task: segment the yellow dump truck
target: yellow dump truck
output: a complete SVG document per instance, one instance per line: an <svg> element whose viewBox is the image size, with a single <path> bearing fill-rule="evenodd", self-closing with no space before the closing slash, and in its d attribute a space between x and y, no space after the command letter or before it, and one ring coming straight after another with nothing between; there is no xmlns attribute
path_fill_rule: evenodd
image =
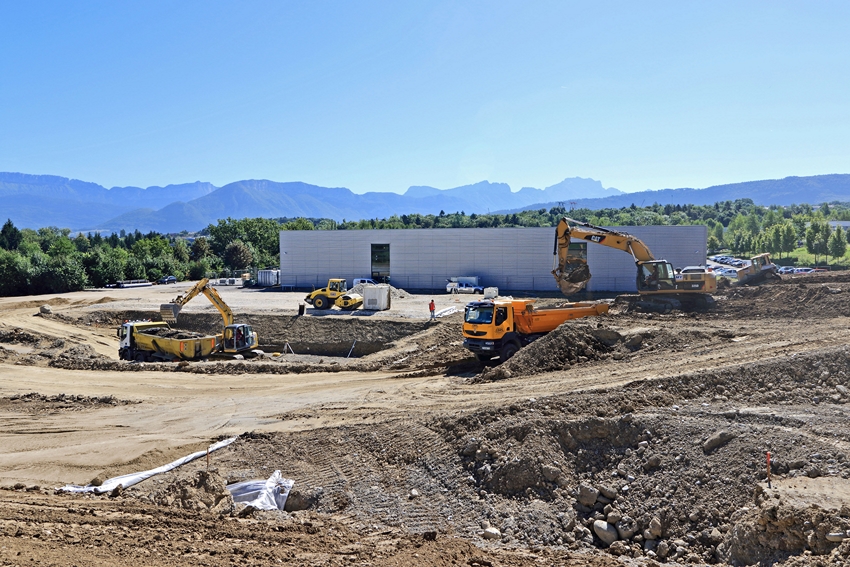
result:
<svg viewBox="0 0 850 567"><path fill-rule="evenodd" d="M468 303L465 308L463 330L463 346L475 354L479 361L488 361L496 357L503 361L509 359L523 346L553 330L566 321L584 317L601 315L608 312L608 303L568 303L554 308L535 308L533 300L514 300L510 298L497 298L492 300L477 301Z"/></svg>
<svg viewBox="0 0 850 567"><path fill-rule="evenodd" d="M154 362L202 359L208 357L218 349L219 341L219 336L213 335L205 335L172 329L165 322L145 321L129 321L122 324L118 330L119 342L119 359L142 362Z"/></svg>

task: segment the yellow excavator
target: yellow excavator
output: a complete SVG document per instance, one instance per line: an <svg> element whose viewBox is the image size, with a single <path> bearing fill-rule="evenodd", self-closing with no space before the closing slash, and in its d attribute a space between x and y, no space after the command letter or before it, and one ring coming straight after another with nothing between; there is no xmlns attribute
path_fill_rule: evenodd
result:
<svg viewBox="0 0 850 567"><path fill-rule="evenodd" d="M710 272L700 273L677 274L669 261L656 259L646 244L633 235L592 225L564 217L557 223L555 239L555 267L552 272L562 292L567 296L584 289L591 277L586 259L570 254L569 245L572 238L617 249L631 254L637 267L637 280L638 300L632 302L634 307L651 311L666 311L685 308L704 307L715 302L710 294L717 291L716 276Z"/></svg>
<svg viewBox="0 0 850 567"><path fill-rule="evenodd" d="M221 297L215 288L211 286L207 278L203 278L184 294L179 296L171 303L162 304L159 309L162 320L172 325L176 324L178 315L184 305L200 294L204 294L222 315L224 325L223 334L217 335L219 339L217 351L229 354L234 354L250 352L258 346L258 339L257 335L248 324L234 324L234 317L230 308Z"/></svg>

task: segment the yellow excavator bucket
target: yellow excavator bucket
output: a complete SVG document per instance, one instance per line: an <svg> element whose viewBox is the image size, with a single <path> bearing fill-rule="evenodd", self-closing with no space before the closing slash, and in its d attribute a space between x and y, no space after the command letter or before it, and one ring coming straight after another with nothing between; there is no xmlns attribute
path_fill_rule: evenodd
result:
<svg viewBox="0 0 850 567"><path fill-rule="evenodd" d="M183 307L175 303L160 304L160 314L163 321L173 325L177 323L177 317Z"/></svg>
<svg viewBox="0 0 850 567"><path fill-rule="evenodd" d="M585 288L591 276L589 268L586 262L582 259L572 259L567 257L562 265L552 272L556 279L559 287L563 294L570 295L578 292Z"/></svg>

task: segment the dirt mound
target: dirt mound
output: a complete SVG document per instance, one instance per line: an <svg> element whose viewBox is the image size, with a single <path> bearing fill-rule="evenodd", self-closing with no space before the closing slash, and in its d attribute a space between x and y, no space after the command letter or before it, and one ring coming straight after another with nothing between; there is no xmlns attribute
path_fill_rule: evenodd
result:
<svg viewBox="0 0 850 567"><path fill-rule="evenodd" d="M29 393L0 398L0 411L8 411L26 413L35 413L65 411L77 411L104 407L130 404L135 402L117 399L113 396L91 397L79 395L71 395L61 394L50 396L33 392Z"/></svg>
<svg viewBox="0 0 850 567"><path fill-rule="evenodd" d="M612 349L593 334L594 327L588 324L566 322L553 331L520 350L514 357L502 364L500 368L501 372L516 376L521 376L556 370L569 369L572 365L593 360L597 360Z"/></svg>
<svg viewBox="0 0 850 567"><path fill-rule="evenodd" d="M234 511L234 503L232 497L226 487L226 480L218 474L216 470L201 470L191 473L180 475L165 486L141 497L161 506L177 507L184 509L205 512L217 515L227 515Z"/></svg>
<svg viewBox="0 0 850 567"><path fill-rule="evenodd" d="M747 314L755 316L798 318L802 315L808 317L831 318L839 316L850 316L850 302L848 298L850 287L847 282L831 281L827 283L806 283L798 282L752 287L728 288L726 300L719 301L723 314Z"/></svg>
<svg viewBox="0 0 850 567"><path fill-rule="evenodd" d="M37 334L18 328L0 328L0 343L32 345L37 345L49 338L45 335Z"/></svg>

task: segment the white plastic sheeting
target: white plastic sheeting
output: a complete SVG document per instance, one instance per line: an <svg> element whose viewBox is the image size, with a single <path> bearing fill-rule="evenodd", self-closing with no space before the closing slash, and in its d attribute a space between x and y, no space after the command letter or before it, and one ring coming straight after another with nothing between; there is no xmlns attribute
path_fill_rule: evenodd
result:
<svg viewBox="0 0 850 567"><path fill-rule="evenodd" d="M266 480L251 480L227 485L227 489L231 494L235 503L242 503L260 510L283 510L290 491L294 484L294 480L281 478L281 471L277 470Z"/></svg>
<svg viewBox="0 0 850 567"><path fill-rule="evenodd" d="M71 485L67 485L59 489L66 492L85 493L90 492L100 494L112 491L119 485L127 488L158 474L169 471L219 449L227 446L234 442L238 437L233 437L218 442L210 446L207 450L194 453L176 460L171 463L147 471L139 472L111 478L105 481L100 486L86 485L88 486Z"/></svg>
<svg viewBox="0 0 850 567"><path fill-rule="evenodd" d="M435 313L435 317L440 318L447 315L457 312L457 308L453 306L438 311Z"/></svg>

